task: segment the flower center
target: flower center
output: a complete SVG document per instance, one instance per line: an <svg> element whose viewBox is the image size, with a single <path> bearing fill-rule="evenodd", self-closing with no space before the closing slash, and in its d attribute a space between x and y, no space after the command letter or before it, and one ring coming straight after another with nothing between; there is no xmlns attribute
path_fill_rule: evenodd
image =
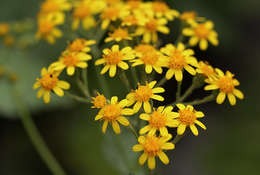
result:
<svg viewBox="0 0 260 175"><path fill-rule="evenodd" d="M153 95L152 90L148 85L144 85L146 86L139 86L137 90L135 90L135 97L137 101L146 102L144 101L149 101L152 95Z"/></svg>
<svg viewBox="0 0 260 175"><path fill-rule="evenodd" d="M74 41L69 45L69 50L72 52L79 52L83 50L85 46L85 41L82 39L78 39Z"/></svg>
<svg viewBox="0 0 260 175"><path fill-rule="evenodd" d="M49 74L45 74L39 81L41 85L44 89L49 91L53 89L55 87L56 87L58 80L58 78L51 73L47 73Z"/></svg>
<svg viewBox="0 0 260 175"><path fill-rule="evenodd" d="M105 61L106 59L107 64L111 65L115 65L119 63L122 59L122 53L119 51L111 51L108 55L104 55Z"/></svg>
<svg viewBox="0 0 260 175"><path fill-rule="evenodd" d="M203 24L199 24L195 30L196 35L200 38L203 39L208 38L208 36L210 32L210 30Z"/></svg>
<svg viewBox="0 0 260 175"><path fill-rule="evenodd" d="M40 21L39 28L40 33L45 34L47 34L51 32L54 26L54 23L50 21L42 21L41 23Z"/></svg>
<svg viewBox="0 0 260 175"><path fill-rule="evenodd" d="M88 6L84 5L82 6L80 6L76 8L75 9L73 13L73 17L76 18L78 18L83 19L91 14L90 9Z"/></svg>
<svg viewBox="0 0 260 175"><path fill-rule="evenodd" d="M45 2L43 4L42 2L41 9L42 7L42 12L46 14L47 13L55 12L59 10L59 6L58 5L55 1L51 0L49 0Z"/></svg>
<svg viewBox="0 0 260 175"><path fill-rule="evenodd" d="M100 95L96 96L93 100L94 107L99 108L103 108L106 104L106 97L105 99L104 95Z"/></svg>
<svg viewBox="0 0 260 175"><path fill-rule="evenodd" d="M128 33L128 31L120 28L116 30L115 29L114 33L110 34L111 37L116 38L125 38L129 36Z"/></svg>
<svg viewBox="0 0 260 175"><path fill-rule="evenodd" d="M72 65L72 67L76 66L79 62L79 60L77 56L70 54L66 55L65 54L63 58L63 62L67 67L71 67Z"/></svg>
<svg viewBox="0 0 260 175"><path fill-rule="evenodd" d="M119 105L115 104L110 104L104 107L104 113L103 115L105 119L110 121L111 122L117 120L117 118L121 116L121 110L122 110Z"/></svg>
<svg viewBox="0 0 260 175"><path fill-rule="evenodd" d="M143 146L144 146L144 152L148 154L150 156L155 156L160 150L161 152L161 145L158 138L157 138L153 136L148 136L147 135L146 140Z"/></svg>
<svg viewBox="0 0 260 175"><path fill-rule="evenodd" d="M186 125L189 125L194 124L194 123L196 119L195 113L192 111L188 109L182 109L184 110L179 110L179 119L181 122L182 123Z"/></svg>
<svg viewBox="0 0 260 175"><path fill-rule="evenodd" d="M190 19L194 20L196 16L196 13L193 11L189 12L185 12L181 15L181 19L184 20L189 20Z"/></svg>
<svg viewBox="0 0 260 175"><path fill-rule="evenodd" d="M187 64L185 59L184 56L183 56L181 51L176 50L175 52L174 50L174 52L170 58L168 62L168 66L171 68L175 69L180 70Z"/></svg>
<svg viewBox="0 0 260 175"><path fill-rule="evenodd" d="M117 17L119 14L120 10L114 7L110 7L106 9L102 15L102 18L112 20L112 19Z"/></svg>
<svg viewBox="0 0 260 175"><path fill-rule="evenodd" d="M157 25L157 20L155 19L151 19L146 23L145 27L147 30L151 32L155 32L157 29L158 23Z"/></svg>
<svg viewBox="0 0 260 175"><path fill-rule="evenodd" d="M158 62L159 57L158 53L157 55L156 52L147 52L140 58L144 63L145 64L152 65L156 64L157 60Z"/></svg>
<svg viewBox="0 0 260 175"><path fill-rule="evenodd" d="M168 6L164 3L162 2L154 2L153 5L153 10L156 12L165 12L169 10Z"/></svg>
<svg viewBox="0 0 260 175"><path fill-rule="evenodd" d="M166 116L163 114L157 111L154 111L150 116L149 124L153 127L158 128L158 129L162 127L165 127L166 123Z"/></svg>
<svg viewBox="0 0 260 175"><path fill-rule="evenodd" d="M221 92L228 93L232 93L234 89L233 79L229 77L225 76L223 77L221 77L218 81L218 85L220 89Z"/></svg>

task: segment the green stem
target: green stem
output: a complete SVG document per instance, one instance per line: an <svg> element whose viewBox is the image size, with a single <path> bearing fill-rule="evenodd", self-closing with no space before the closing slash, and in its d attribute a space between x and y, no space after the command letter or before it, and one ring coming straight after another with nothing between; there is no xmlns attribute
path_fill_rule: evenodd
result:
<svg viewBox="0 0 260 175"><path fill-rule="evenodd" d="M22 122L23 125L32 143L42 159L45 163L51 172L55 175L64 175L66 174L55 158L50 151L41 136L32 119L29 111L22 100L20 95L14 87L13 91L14 101L16 105L17 111L21 118Z"/></svg>
<svg viewBox="0 0 260 175"><path fill-rule="evenodd" d="M185 135L179 135L177 134L174 139L173 142L173 144L175 144L179 142L184 136Z"/></svg>
<svg viewBox="0 0 260 175"><path fill-rule="evenodd" d="M89 96L89 98L85 98L72 94L68 92L65 92L65 96L66 95L75 100L79 102L86 103L91 103L91 100Z"/></svg>
<svg viewBox="0 0 260 175"><path fill-rule="evenodd" d="M132 124L130 122L129 127L131 131L135 136L138 140L138 134Z"/></svg>
<svg viewBox="0 0 260 175"><path fill-rule="evenodd" d="M209 102L210 102L216 99L217 94L216 93L212 93L212 94L208 96L203 98L204 99L197 100L190 102L185 103L185 104L196 105L203 104Z"/></svg>
<svg viewBox="0 0 260 175"><path fill-rule="evenodd" d="M82 73L82 76L83 84L87 92L91 92L89 90L88 83L87 70L88 69L83 69L81 73Z"/></svg>
<svg viewBox="0 0 260 175"><path fill-rule="evenodd" d="M136 68L135 67L131 67L131 72L134 82L133 88L135 88L136 87L138 82L139 82L139 79L137 75Z"/></svg>
<svg viewBox="0 0 260 175"><path fill-rule="evenodd" d="M131 90L130 83L124 71L120 72L120 73L119 77L122 82L123 82L126 87L129 93Z"/></svg>
<svg viewBox="0 0 260 175"><path fill-rule="evenodd" d="M165 77L163 78L157 83L156 87L162 86L167 80Z"/></svg>
<svg viewBox="0 0 260 175"><path fill-rule="evenodd" d="M177 88L176 97L176 101L179 101L181 95L181 91L182 81L178 82L177 83Z"/></svg>

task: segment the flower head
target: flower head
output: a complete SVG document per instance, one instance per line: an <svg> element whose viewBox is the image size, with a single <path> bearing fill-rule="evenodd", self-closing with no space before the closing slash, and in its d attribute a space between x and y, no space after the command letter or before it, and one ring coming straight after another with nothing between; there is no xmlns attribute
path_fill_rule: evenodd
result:
<svg viewBox="0 0 260 175"><path fill-rule="evenodd" d="M107 103L107 101L104 95L103 94L99 94L99 92L96 97L92 97L93 102L92 100L93 106L90 108L103 108Z"/></svg>
<svg viewBox="0 0 260 175"><path fill-rule="evenodd" d="M149 135L153 135L157 132L155 131L160 131L160 135L163 136L167 136L168 134L167 126L168 127L177 127L177 125L175 121L173 120L175 116L175 114L176 113L172 112L173 107L171 106L164 108L164 106L163 106L158 107L156 111L155 108L151 114L148 114L144 113L140 115L140 119L145 120L149 122L149 124L144 127L140 130L140 134L142 135L148 132L149 132Z"/></svg>
<svg viewBox="0 0 260 175"><path fill-rule="evenodd" d="M169 20L173 20L174 18L179 16L179 12L175 10L169 8L169 7L165 2L159 1L154 1L156 2L152 2L152 8L154 13L157 18L165 17Z"/></svg>
<svg viewBox="0 0 260 175"><path fill-rule="evenodd" d="M101 70L101 74L103 74L107 72L109 69L109 75L110 77L114 77L116 73L117 66L124 70L126 70L129 68L128 64L123 60L129 60L134 59L135 55L131 47L126 47L120 50L119 47L119 45L113 45L111 49L104 49L103 52L103 57L95 62L95 65L105 64L104 68Z"/></svg>
<svg viewBox="0 0 260 175"><path fill-rule="evenodd" d="M213 22L209 21L207 21L203 23L199 23L192 21L194 22L190 22L191 26L191 28L184 28L183 30L183 34L186 36L190 36L189 44L192 46L195 46L199 42L200 49L202 50L206 50L208 47L208 41L215 46L219 45L218 44L218 38L217 40L218 35L214 29L213 30L214 26Z"/></svg>
<svg viewBox="0 0 260 175"><path fill-rule="evenodd" d="M108 36L105 40L105 42L115 41L118 42L122 40L132 40L132 38L129 33L127 29L119 28L115 30L114 29L113 33L109 33L109 38Z"/></svg>
<svg viewBox="0 0 260 175"><path fill-rule="evenodd" d="M206 128L204 124L203 124L198 120L196 119L204 117L204 113L203 113L199 111L194 110L193 106L189 105L186 106L182 104L178 104L176 105L179 109L178 113L175 112L175 118L176 116L175 122L177 122L177 133L178 135L182 135L185 131L187 126L191 129L192 133L196 136L198 135L198 130L195 125L196 124L198 125L205 130Z"/></svg>
<svg viewBox="0 0 260 175"><path fill-rule="evenodd" d="M163 150L171 150L175 148L175 145L172 143L168 142L172 137L170 134L166 136L158 137L152 135L140 136L138 139L139 144L134 145L133 147L133 151L138 152L143 151L143 153L139 158L139 164L142 165L146 162L147 158L148 160L148 166L151 170L155 169L156 165L155 157L158 156L161 161L165 164L167 164L169 163L169 159L165 153L164 154Z"/></svg>
<svg viewBox="0 0 260 175"><path fill-rule="evenodd" d="M6 35L9 31L10 27L8 23L0 23L0 36L2 36Z"/></svg>
<svg viewBox="0 0 260 175"><path fill-rule="evenodd" d="M125 99L119 102L118 103L118 98L115 96L111 98L111 103L104 105L98 113L96 117L95 116L95 120L104 120L103 126L102 128L102 132L105 133L109 122L110 123L112 124L112 127L115 133L118 134L120 133L120 127L118 123L118 122L123 125L126 126L130 125L129 124L129 121L123 116L126 115L133 115L133 110L129 108L125 108L127 105L127 100Z"/></svg>
<svg viewBox="0 0 260 175"><path fill-rule="evenodd" d="M56 95L61 96L65 95L64 94L63 89L67 89L66 90L70 88L70 84L64 81L59 80L58 77L60 73L61 72L54 71L50 66L48 69L44 68L42 68L41 73L41 78L37 78L36 81L38 81L34 84L33 89L36 89L40 87L40 89L37 94L37 97L41 99L42 95L45 103L49 103L50 101L50 93L53 91Z"/></svg>
<svg viewBox="0 0 260 175"><path fill-rule="evenodd" d="M154 88L154 87L157 82L155 81L153 81L149 83L146 83L146 85L142 85L138 84L138 88L135 90L129 93L126 98L128 99L129 103L128 105L130 106L134 104L135 103L134 107L133 108L135 112L138 112L142 106L143 104L144 111L147 113L151 113L151 109L150 100L153 99L160 101L164 101L164 99L162 96L158 95L155 94L158 93L163 93L165 90L163 88L159 87Z"/></svg>
<svg viewBox="0 0 260 175"><path fill-rule="evenodd" d="M68 46L66 50L68 52L78 52L87 53L91 50L89 46L94 44L97 42L94 40L86 40L81 38L77 38L79 39L75 39L72 43L71 42Z"/></svg>
<svg viewBox="0 0 260 175"><path fill-rule="evenodd" d="M205 81L210 84L204 87L205 90L214 90L219 89L220 92L219 93L216 99L216 101L218 104L222 104L227 96L229 101L231 105L235 105L236 104L236 100L235 96L240 99L243 99L244 97L243 93L239 90L234 87L237 86L240 84L238 80L233 78L234 76L235 75L228 71L227 71L225 75L224 72L219 69L215 69L217 73L217 78L213 80L209 79L205 80Z"/></svg>
<svg viewBox="0 0 260 175"><path fill-rule="evenodd" d="M183 69L184 69L190 73L191 75L195 75L196 73L195 69L192 67L190 66L194 66L197 67L197 61L195 57L193 57L194 53L195 52L191 49L185 49L185 48L184 44L180 43L179 43L176 48L174 45L170 44L169 44L165 46L167 47L161 48L161 52L167 55L166 64L166 68L167 66L168 70L166 74L166 79L171 79L175 74L175 79L178 81L182 81L183 77Z"/></svg>
<svg viewBox="0 0 260 175"><path fill-rule="evenodd" d="M204 75L206 78L212 79L212 80L216 78L216 73L213 67L211 65L210 66L208 62L199 61L197 69L196 68L197 73Z"/></svg>

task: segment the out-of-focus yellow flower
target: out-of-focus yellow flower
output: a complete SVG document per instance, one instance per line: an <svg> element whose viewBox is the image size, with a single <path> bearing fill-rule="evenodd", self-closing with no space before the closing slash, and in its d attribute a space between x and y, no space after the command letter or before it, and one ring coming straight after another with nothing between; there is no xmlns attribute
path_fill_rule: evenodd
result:
<svg viewBox="0 0 260 175"><path fill-rule="evenodd" d="M117 66L122 69L125 70L126 70L129 68L128 64L123 60L130 60L135 58L135 56L134 52L131 47L126 47L120 50L119 47L119 45L113 45L111 49L104 49L103 52L103 57L95 62L95 65L98 65L105 64L104 68L101 70L101 74L103 74L107 72L109 69L109 75L110 77L114 77L116 74Z"/></svg>
<svg viewBox="0 0 260 175"><path fill-rule="evenodd" d="M4 37L3 40L3 41L6 46L10 46L9 47L14 45L15 40L13 36L9 35L8 35Z"/></svg>
<svg viewBox="0 0 260 175"><path fill-rule="evenodd" d="M155 47L149 44L140 44L136 46L135 49L136 52L142 54L144 54L148 52L153 52L157 50L154 48Z"/></svg>
<svg viewBox="0 0 260 175"><path fill-rule="evenodd" d="M175 116L175 114L176 113L172 112L173 107L171 106L169 106L165 108L164 106L163 106L158 107L156 111L155 108L151 114L148 114L144 113L140 115L140 119L145 120L149 122L149 124L143 127L140 131L140 135L142 135L148 132L149 135L155 135L157 130L158 131L159 131L161 136L167 136L168 134L167 126L168 127L177 127L177 122L173 120Z"/></svg>
<svg viewBox="0 0 260 175"><path fill-rule="evenodd" d="M149 83L146 82L146 85L142 85L138 84L138 88L135 90L129 93L126 98L127 99L129 103L128 105L130 106L134 104L135 103L134 107L133 108L135 112L138 112L142 106L143 104L143 108L146 113L151 113L151 107L152 109L150 102L152 99L160 101L164 101L164 98L156 93L163 93L165 90L163 88L159 87L154 88L157 82L155 81L153 81Z"/></svg>
<svg viewBox="0 0 260 175"><path fill-rule="evenodd" d="M90 102L94 104L93 105L91 108L103 108L107 103L107 101L104 95L99 93L98 92L96 97L92 97L92 100L94 101Z"/></svg>
<svg viewBox="0 0 260 175"><path fill-rule="evenodd" d="M36 78L37 82L34 84L33 89L35 89L40 88L40 89L37 94L37 97L40 98L43 96L43 99L45 103L49 103L50 101L50 94L52 91L59 96L63 96L64 94L64 93L63 89L67 89L66 90L70 88L70 84L65 81L62 81L58 79L60 72L54 71L50 66L48 69L44 68L42 68L41 73L41 78Z"/></svg>
<svg viewBox="0 0 260 175"><path fill-rule="evenodd" d="M197 111L192 107L194 106L188 105L186 107L182 104L178 104L176 105L179 109L179 111L177 112L175 112L175 116L178 127L177 129L177 133L178 135L182 135L185 131L187 126L188 127L189 127L194 135L197 136L198 134L198 130L195 125L196 124L198 125L205 130L206 130L206 126L203 124L198 120L196 119L204 117L204 113L199 111Z"/></svg>
<svg viewBox="0 0 260 175"><path fill-rule="evenodd" d="M116 134L120 134L120 127L118 123L118 122L123 125L125 126L129 126L130 123L129 122L124 116L125 115L133 115L133 110L129 108L125 108L127 105L127 100L125 99L119 102L118 101L118 97L114 96L111 99L111 103L104 106L102 108L98 113L96 117L95 116L95 120L104 120L104 122L102 128L102 132L105 133L107 129L108 123L111 123L113 129Z"/></svg>
<svg viewBox="0 0 260 175"><path fill-rule="evenodd" d="M109 33L109 38L108 36L105 40L105 42L115 41L118 42L122 40L132 40L132 38L128 32L128 30L127 29L119 28L115 30L114 31L113 33Z"/></svg>
<svg viewBox="0 0 260 175"><path fill-rule="evenodd" d="M171 150L175 148L175 146L173 143L169 142L168 142L172 137L170 134L169 135L161 137L151 136L153 135L140 136L138 139L139 144L137 144L133 146L133 150L134 152L138 152L143 151L143 153L139 158L139 164L142 165L146 162L147 158L148 160L148 168L151 170L155 169L156 165L155 157L158 156L159 158L163 163L167 165L169 163L169 159L167 155L162 151L165 150Z"/></svg>
<svg viewBox="0 0 260 175"><path fill-rule="evenodd" d="M68 46L65 52L78 52L87 53L92 49L88 46L95 44L97 42L94 40L86 40L81 38L77 38L79 39L75 39L72 43L71 42Z"/></svg>
<svg viewBox="0 0 260 175"><path fill-rule="evenodd" d="M152 8L154 15L158 18L164 17L169 20L173 20L174 18L179 16L179 12L175 10L169 8L169 7L165 2L159 1L154 1L156 2L152 2Z"/></svg>
<svg viewBox="0 0 260 175"><path fill-rule="evenodd" d="M200 61L199 60L198 66L197 70L196 68L197 73L204 75L205 77L211 80L217 79L216 78L216 73L213 67L211 65L210 66L208 62Z"/></svg>
<svg viewBox="0 0 260 175"><path fill-rule="evenodd" d="M0 23L0 36L2 36L6 35L9 31L10 27L8 23Z"/></svg>
<svg viewBox="0 0 260 175"><path fill-rule="evenodd" d="M217 38L218 36L217 32L213 29L214 27L214 25L212 21L207 21L204 23L198 23L194 21L192 21L191 23L190 21L191 27L192 28L184 28L183 31L183 35L191 37L189 41L189 43L191 46L195 46L199 42L200 49L202 50L206 50L208 47L208 41L215 46L219 45L217 44L219 43Z"/></svg>
<svg viewBox="0 0 260 175"><path fill-rule="evenodd" d="M244 97L243 93L239 90L234 87L239 85L240 84L238 80L233 78L234 76L235 75L228 71L227 71L225 75L222 70L218 69L215 69L217 73L217 79L213 80L209 79L205 80L205 81L210 84L204 87L205 90L214 90L219 89L220 92L219 93L216 99L216 101L218 104L222 104L227 96L229 101L231 105L235 105L236 104L236 100L235 96L240 99L243 99Z"/></svg>
<svg viewBox="0 0 260 175"><path fill-rule="evenodd" d="M168 70L166 74L166 79L171 79L175 74L175 79L178 81L182 81L183 77L183 69L184 69L190 73L191 75L195 75L196 73L195 69L189 65L191 65L197 67L198 65L197 60L194 56L193 58L194 52L192 49L185 49L185 48L184 44L180 43L178 43L177 47L171 44L167 44L166 47L162 48L161 47L161 52L167 55L169 57L165 59L167 69Z"/></svg>
<svg viewBox="0 0 260 175"><path fill-rule="evenodd" d="M108 6L111 5L117 4L121 2L123 0L104 0L105 2Z"/></svg>

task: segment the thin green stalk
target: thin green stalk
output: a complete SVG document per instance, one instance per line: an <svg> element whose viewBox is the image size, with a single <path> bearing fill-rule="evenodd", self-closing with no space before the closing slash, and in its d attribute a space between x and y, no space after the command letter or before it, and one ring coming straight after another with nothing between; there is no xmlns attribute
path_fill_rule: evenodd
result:
<svg viewBox="0 0 260 175"><path fill-rule="evenodd" d="M45 163L51 172L55 175L63 175L67 174L65 172L52 154L41 136L32 119L29 111L22 100L21 96L20 95L15 88L14 86L12 94L14 98L14 102L16 105L17 111L21 118L22 123L32 143L42 159Z"/></svg>
<svg viewBox="0 0 260 175"><path fill-rule="evenodd" d="M138 134L132 124L130 122L129 127L131 131L135 136L138 140Z"/></svg>
<svg viewBox="0 0 260 175"><path fill-rule="evenodd" d="M135 67L131 67L131 74L133 78L134 82L134 83L133 87L134 89L139 81L139 77L138 79L136 68Z"/></svg>
<svg viewBox="0 0 260 175"><path fill-rule="evenodd" d="M209 102L210 102L216 99L217 94L215 93L212 94L208 96L203 98L204 99L197 100L190 102L185 103L185 104L196 105L203 104Z"/></svg>
<svg viewBox="0 0 260 175"><path fill-rule="evenodd" d="M68 92L65 92L65 96L66 95L71 98L79 102L86 103L91 103L91 99L89 98L85 98L72 94Z"/></svg>
<svg viewBox="0 0 260 175"><path fill-rule="evenodd" d="M165 77L163 78L157 83L156 87L158 87L164 85L164 84L167 80Z"/></svg>
<svg viewBox="0 0 260 175"><path fill-rule="evenodd" d="M87 69L83 69L81 73L82 74L82 78L83 82L85 88L88 93L90 92L89 89L88 84L88 80L87 73L88 75Z"/></svg>
<svg viewBox="0 0 260 175"><path fill-rule="evenodd" d="M122 82L123 82L126 87L129 93L131 90L131 88L130 83L124 71L123 71L121 72L120 73L119 77Z"/></svg>
<svg viewBox="0 0 260 175"><path fill-rule="evenodd" d="M179 142L184 136L185 135L179 135L177 134L174 139L172 143L175 144Z"/></svg>
<svg viewBox="0 0 260 175"><path fill-rule="evenodd" d="M177 83L177 88L176 97L176 101L179 101L181 95L181 91L182 81L178 82Z"/></svg>

